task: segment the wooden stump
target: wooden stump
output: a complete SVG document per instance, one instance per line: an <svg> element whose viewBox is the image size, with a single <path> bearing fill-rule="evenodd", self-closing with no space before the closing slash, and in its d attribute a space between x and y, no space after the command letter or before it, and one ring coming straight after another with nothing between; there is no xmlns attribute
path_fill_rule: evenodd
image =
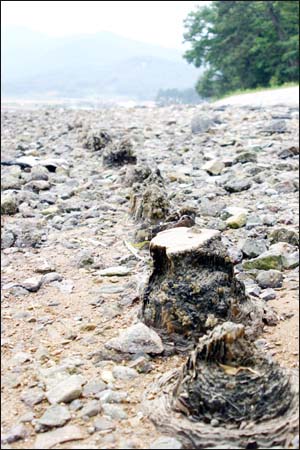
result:
<svg viewBox="0 0 300 450"><path fill-rule="evenodd" d="M146 324L162 330L175 340L180 336L195 341L204 333L218 324L229 320L249 324L247 334L261 331L266 313L266 307L262 301L254 301L246 296L243 285L234 277L233 266L221 241L220 231L207 229L197 230L193 228L179 227L159 233L150 243L150 250L153 260L153 271L143 293L143 307L142 314Z"/></svg>
<svg viewBox="0 0 300 450"><path fill-rule="evenodd" d="M181 369L173 371L161 377L146 394L148 398L158 396L155 400L144 404L146 412L155 424L165 433L170 433L182 441L187 448L217 448L257 449L262 448L290 448L290 444L299 429L299 397L298 376L296 371L286 370L260 353L246 337L243 325L228 322L216 327L210 334L201 338L197 346Z"/></svg>

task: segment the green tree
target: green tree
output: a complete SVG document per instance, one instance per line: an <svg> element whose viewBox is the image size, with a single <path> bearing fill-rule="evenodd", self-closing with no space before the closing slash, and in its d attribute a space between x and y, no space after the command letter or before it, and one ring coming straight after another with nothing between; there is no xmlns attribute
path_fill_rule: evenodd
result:
<svg viewBox="0 0 300 450"><path fill-rule="evenodd" d="M299 1L214 1L208 6L198 7L196 11L190 13L185 21L185 30L184 39L191 44L191 48L184 55L187 61L198 67L203 66L206 70L197 84L196 88L199 94L204 97L217 96L236 89L254 88L260 86L267 86L271 84L280 84L290 81L298 81L299 75Z"/></svg>

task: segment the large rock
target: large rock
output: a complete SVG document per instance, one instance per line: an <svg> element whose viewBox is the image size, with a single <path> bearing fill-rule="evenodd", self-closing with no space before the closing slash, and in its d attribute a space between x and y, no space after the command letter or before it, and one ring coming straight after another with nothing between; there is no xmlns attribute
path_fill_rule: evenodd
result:
<svg viewBox="0 0 300 450"><path fill-rule="evenodd" d="M126 353L138 353L159 354L163 352L164 348L161 339L157 333L142 323L138 323L121 332L119 336L108 341L105 345L106 348L113 349Z"/></svg>

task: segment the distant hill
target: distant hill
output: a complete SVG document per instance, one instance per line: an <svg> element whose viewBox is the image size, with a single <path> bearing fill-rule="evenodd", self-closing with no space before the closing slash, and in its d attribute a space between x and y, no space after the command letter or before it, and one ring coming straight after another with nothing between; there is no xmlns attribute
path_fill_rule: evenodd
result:
<svg viewBox="0 0 300 450"><path fill-rule="evenodd" d="M108 32L102 32L91 35L79 35L71 37L55 38L21 27L7 27L2 30L1 58L2 66L2 94L3 98L16 97L27 98L58 97L81 98L92 97L111 99L153 100L160 89L167 89L171 88L182 89L190 88L194 86L199 75L199 70L187 64L179 51L139 42L118 36Z"/></svg>

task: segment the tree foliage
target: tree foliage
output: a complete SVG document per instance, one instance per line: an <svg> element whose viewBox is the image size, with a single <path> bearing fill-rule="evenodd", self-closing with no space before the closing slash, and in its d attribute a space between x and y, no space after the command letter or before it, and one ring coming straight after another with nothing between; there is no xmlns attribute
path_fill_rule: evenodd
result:
<svg viewBox="0 0 300 450"><path fill-rule="evenodd" d="M205 97L218 96L232 90L252 88L280 84L292 81L298 81L299 75L299 1L229 1L213 1L210 5L200 6L186 18L184 40L191 44L191 48L184 55L185 59L197 67L205 67L205 72L198 82L196 88L199 94Z"/></svg>

